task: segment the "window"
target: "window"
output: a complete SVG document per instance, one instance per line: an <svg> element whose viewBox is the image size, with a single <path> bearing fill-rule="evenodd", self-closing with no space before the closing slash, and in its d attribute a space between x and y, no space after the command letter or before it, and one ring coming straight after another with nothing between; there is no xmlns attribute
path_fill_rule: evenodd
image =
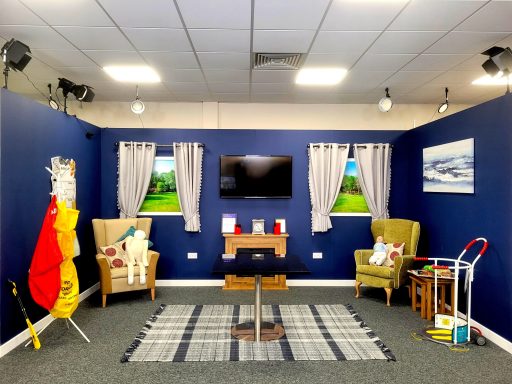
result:
<svg viewBox="0 0 512 384"><path fill-rule="evenodd" d="M180 207L176 189L174 157L156 156L154 162L153 169L149 186L146 196L139 212L139 215L181 215Z"/></svg>
<svg viewBox="0 0 512 384"><path fill-rule="evenodd" d="M371 216L364 197L359 183L357 167L354 159L350 158L347 162L340 192L330 214L332 216Z"/></svg>

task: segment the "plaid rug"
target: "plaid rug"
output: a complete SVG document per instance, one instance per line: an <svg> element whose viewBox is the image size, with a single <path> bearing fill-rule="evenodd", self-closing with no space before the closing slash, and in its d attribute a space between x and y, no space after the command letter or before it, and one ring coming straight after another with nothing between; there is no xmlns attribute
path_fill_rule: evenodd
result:
<svg viewBox="0 0 512 384"><path fill-rule="evenodd" d="M286 360L290 361L303 360L364 360L369 359L396 360L393 354L349 305L263 305L261 319L284 325L286 335L278 340L266 342L255 342L241 341L231 336L230 330L233 325L252 320L254 315L253 305L161 305L132 343L122 357L121 362L144 361L175 362L198 361L213 361Z"/></svg>

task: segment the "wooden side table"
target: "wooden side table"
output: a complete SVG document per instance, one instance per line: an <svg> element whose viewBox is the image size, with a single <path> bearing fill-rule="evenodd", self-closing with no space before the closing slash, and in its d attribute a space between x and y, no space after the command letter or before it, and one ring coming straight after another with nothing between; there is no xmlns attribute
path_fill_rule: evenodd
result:
<svg viewBox="0 0 512 384"><path fill-rule="evenodd" d="M451 305L453 305L455 295L454 288L454 279L449 279L437 278L437 285L439 289L438 299L439 303L433 303L433 291L435 287L435 279L431 277L416 276L416 275L410 273L409 275L411 279L411 301L412 311L416 311L419 307L421 317L432 321L433 310L434 308L434 313L447 313L453 316L453 308L448 312L446 310L446 287L449 286L451 294ZM417 301L417 286L420 285L421 297L420 305Z"/></svg>

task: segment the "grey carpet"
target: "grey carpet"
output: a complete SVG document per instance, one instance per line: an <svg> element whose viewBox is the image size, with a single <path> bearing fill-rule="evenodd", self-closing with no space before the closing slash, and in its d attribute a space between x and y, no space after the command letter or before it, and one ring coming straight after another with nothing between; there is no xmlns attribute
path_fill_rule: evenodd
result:
<svg viewBox="0 0 512 384"><path fill-rule="evenodd" d="M121 358L121 362L170 362L174 363L197 361L249 361L356 360L395 360L395 356L366 324L350 305L262 305L262 320L283 326L286 333L281 339L264 342L255 342L239 340L231 335L231 328L237 324L251 322L254 318L254 305L168 305L162 304L154 314L150 316L144 327Z"/></svg>
<svg viewBox="0 0 512 384"><path fill-rule="evenodd" d="M152 302L146 292L109 295L107 308L101 308L101 296L96 293L80 304L73 318L92 341L88 345L74 328L67 329L64 320L55 320L41 335L42 348L38 351L21 346L0 359L0 383L20 383L124 383L143 382L148 384L163 383L229 383L233 382L254 383L394 383L401 384L460 382L467 383L510 383L512 375L512 355L491 343L484 346L469 345L469 353L452 352L447 347L431 342L414 340L410 334L432 323L421 319L418 312L412 312L406 289L394 292L391 307L385 307L385 290L362 287L362 297L355 300L353 288L309 287L291 287L289 291L263 291L263 304L327 304L350 303L398 358L396 362L377 360L366 361L224 362L194 362L178 364L154 363L120 363L120 357L147 319L148 315L156 310L159 303L174 304L252 304L255 298L252 291L223 291L219 288L157 288L156 302ZM480 306L486 303L473 303Z"/></svg>

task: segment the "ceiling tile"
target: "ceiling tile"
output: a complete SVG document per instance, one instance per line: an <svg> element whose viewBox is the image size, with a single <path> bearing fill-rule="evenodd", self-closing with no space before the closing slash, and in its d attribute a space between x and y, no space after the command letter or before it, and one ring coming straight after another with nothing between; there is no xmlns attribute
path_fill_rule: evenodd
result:
<svg viewBox="0 0 512 384"><path fill-rule="evenodd" d="M302 67L340 67L348 69L359 59L361 53L346 52L348 53L330 54L320 54L312 53L308 54L304 63Z"/></svg>
<svg viewBox="0 0 512 384"><path fill-rule="evenodd" d="M263 94L276 93L283 94L288 93L294 89L294 84L290 83L260 83L254 82L251 86L251 91L253 94L258 93L265 93Z"/></svg>
<svg viewBox="0 0 512 384"><path fill-rule="evenodd" d="M254 11L254 29L280 30L283 29L302 29L317 30L328 5L329 0L318 0L314 1L308 0L283 0L279 1L271 0L256 0Z"/></svg>
<svg viewBox="0 0 512 384"><path fill-rule="evenodd" d="M203 69L250 69L250 53L238 53L216 52L198 52L198 56Z"/></svg>
<svg viewBox="0 0 512 384"><path fill-rule="evenodd" d="M41 17L44 21L53 26L113 26L112 22L98 4L93 0L54 1L28 0L23 0L23 3Z"/></svg>
<svg viewBox="0 0 512 384"><path fill-rule="evenodd" d="M236 82L249 83L249 78L250 70L204 70L205 77L208 82Z"/></svg>
<svg viewBox="0 0 512 384"><path fill-rule="evenodd" d="M381 31L393 20L408 1L398 1L390 2L388 1L376 2L345 0L337 0L333 1L322 26L322 30L342 30L347 31L351 30L368 31Z"/></svg>
<svg viewBox="0 0 512 384"><path fill-rule="evenodd" d="M416 87L421 86L427 83L443 73L439 71L401 71L388 78L385 85L390 87L391 91L394 87L396 92L407 92L412 89Z"/></svg>
<svg viewBox="0 0 512 384"><path fill-rule="evenodd" d="M129 42L116 27L82 27L64 26L54 28L79 49L100 50L131 50L133 48Z"/></svg>
<svg viewBox="0 0 512 384"><path fill-rule="evenodd" d="M251 0L178 0L178 6L184 20L185 26L189 28L239 29L250 29L251 23Z"/></svg>
<svg viewBox="0 0 512 384"><path fill-rule="evenodd" d="M451 70L444 73L432 80L431 83L432 84L448 86L459 85L463 84L468 85L474 80L485 75L483 68L482 71L471 71Z"/></svg>
<svg viewBox="0 0 512 384"><path fill-rule="evenodd" d="M83 52L101 67L109 66L114 65L144 65L146 64L139 54L135 51L119 51L97 50L84 50Z"/></svg>
<svg viewBox="0 0 512 384"><path fill-rule="evenodd" d="M411 1L386 30L393 31L449 31L474 12L487 3L487 1L430 1Z"/></svg>
<svg viewBox="0 0 512 384"><path fill-rule="evenodd" d="M165 82L165 84L172 92L177 93L208 93L208 88L205 82Z"/></svg>
<svg viewBox="0 0 512 384"><path fill-rule="evenodd" d="M381 35L370 49L370 53L404 54L418 54L422 52L431 45L442 37L446 33L442 32L420 32L398 31L386 31Z"/></svg>
<svg viewBox="0 0 512 384"><path fill-rule="evenodd" d="M80 83L89 84L89 82L100 82L111 81L111 77L104 72L104 71L99 68L83 67L64 67L62 68L54 68L58 71L66 78L76 83Z"/></svg>
<svg viewBox="0 0 512 384"><path fill-rule="evenodd" d="M364 53L372 43L376 40L379 35L379 32L356 31L350 31L346 32L340 31L321 31L317 36L311 48L311 53L344 53L348 52L353 53Z"/></svg>
<svg viewBox="0 0 512 384"><path fill-rule="evenodd" d="M186 82L188 83L193 82L204 82L204 77L200 69L183 69L163 68L163 67L159 69L159 74L164 82Z"/></svg>
<svg viewBox="0 0 512 384"><path fill-rule="evenodd" d="M486 5L473 15L456 28L457 31L475 31L498 32L507 32L512 33L512 23L511 19L512 15L512 1L493 1L486 4Z"/></svg>
<svg viewBox="0 0 512 384"><path fill-rule="evenodd" d="M100 0L101 4L112 18L117 25L121 27L136 27L183 28L182 24L173 2L168 0L151 0L150 6L141 6L141 3L137 1L115 0Z"/></svg>
<svg viewBox="0 0 512 384"><path fill-rule="evenodd" d="M298 53L307 52L314 36L315 31L309 30L255 30L253 34L253 52L274 53Z"/></svg>
<svg viewBox="0 0 512 384"><path fill-rule="evenodd" d="M366 53L357 63L353 69L359 70L378 71L397 71L409 62L414 59L417 55L413 54L378 54Z"/></svg>
<svg viewBox="0 0 512 384"><path fill-rule="evenodd" d="M123 31L138 50L145 51L161 51L184 52L193 51L185 32L183 29L155 28L122 28Z"/></svg>
<svg viewBox="0 0 512 384"><path fill-rule="evenodd" d="M477 54L482 52L494 45L499 41L507 37L508 33L487 32L451 32L444 37L428 49L425 53L458 53Z"/></svg>
<svg viewBox="0 0 512 384"><path fill-rule="evenodd" d="M248 93L250 87L249 83L240 83L220 82L208 82L208 86L211 91L217 93Z"/></svg>
<svg viewBox="0 0 512 384"><path fill-rule="evenodd" d="M196 51L201 52L249 52L250 48L250 30L244 30L212 29L190 29L188 31Z"/></svg>
<svg viewBox="0 0 512 384"><path fill-rule="evenodd" d="M49 50L31 49L32 56L51 66L56 67L67 67L65 66L85 67L87 66L96 67L96 64L80 51L75 49L71 50Z"/></svg>
<svg viewBox="0 0 512 384"><path fill-rule="evenodd" d="M38 17L31 11L17 1L9 0L0 0L0 8L3 12L0 12L0 25L46 25L46 23Z"/></svg>
<svg viewBox="0 0 512 384"><path fill-rule="evenodd" d="M0 26L0 36L6 40L13 38L22 42L29 46L32 49L74 49L74 47L59 34L49 27L41 26Z"/></svg>
<svg viewBox="0 0 512 384"><path fill-rule="evenodd" d="M174 69L198 69L199 67L194 52L174 52L152 51L141 51L142 56L148 61L148 63L157 68L162 67L170 67Z"/></svg>
<svg viewBox="0 0 512 384"><path fill-rule="evenodd" d="M297 75L297 71L291 70L252 70L252 82L271 83L294 83L296 75Z"/></svg>
<svg viewBox="0 0 512 384"><path fill-rule="evenodd" d="M422 54L417 57L402 69L408 71L442 70L447 70L471 58L474 55L468 54L460 54L456 55L444 54Z"/></svg>
<svg viewBox="0 0 512 384"><path fill-rule="evenodd" d="M366 92L372 90L376 88L383 82L394 74L394 71L375 71L357 70L356 68L350 71L349 71L347 75L340 85L340 89L344 92L357 93Z"/></svg>

